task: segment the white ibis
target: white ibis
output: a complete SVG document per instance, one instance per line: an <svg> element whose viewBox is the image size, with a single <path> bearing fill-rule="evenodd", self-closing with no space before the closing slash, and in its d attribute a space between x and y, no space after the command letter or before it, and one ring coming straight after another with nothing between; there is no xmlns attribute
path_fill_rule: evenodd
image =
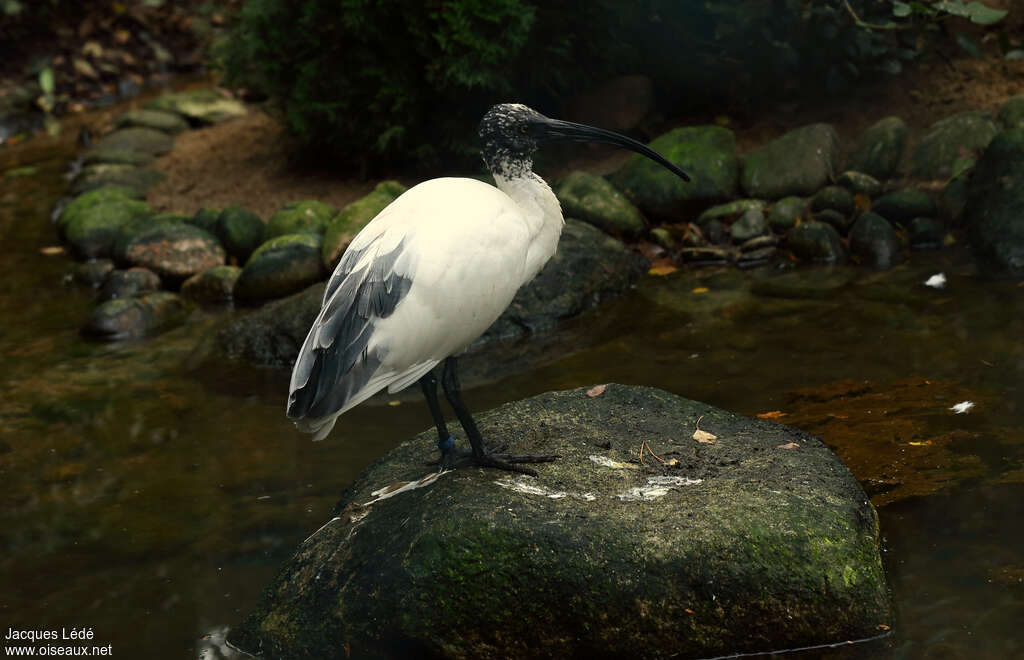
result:
<svg viewBox="0 0 1024 660"><path fill-rule="evenodd" d="M540 143L551 141L605 142L646 155L687 181L689 176L656 152L625 136L593 127L550 119L521 104L500 104L487 111L479 126L483 159L498 187L469 178L438 178L415 185L384 209L352 240L327 284L321 310L304 341L292 373L286 415L318 441L330 432L338 416L384 388L393 393L419 381L437 428L441 470L456 466L456 452L438 402L435 367L444 360L442 387L471 444L472 463L535 475L520 463L551 461L557 457L490 453L461 397L455 357L485 331L509 305L520 286L533 279L555 251L564 222L559 203L549 186L532 169L532 157Z"/></svg>

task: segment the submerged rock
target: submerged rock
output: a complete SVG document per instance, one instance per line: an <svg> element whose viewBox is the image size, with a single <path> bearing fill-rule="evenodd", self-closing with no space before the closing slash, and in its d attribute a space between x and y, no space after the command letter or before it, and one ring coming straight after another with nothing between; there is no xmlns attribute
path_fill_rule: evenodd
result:
<svg viewBox="0 0 1024 660"><path fill-rule="evenodd" d="M581 389L547 393L477 415L482 434L518 453L559 453L557 462L537 466L537 479L469 466L438 476L423 464L437 453L433 429L407 441L369 468L337 505L335 518L311 536L281 570L249 617L228 635L232 645L273 658L395 657L498 658L628 657L632 658L701 657L825 644L876 635L879 624L892 625L892 609L880 557L878 519L863 490L838 458L817 438L785 426L741 417L655 389L612 384L596 397ZM644 440L671 465L635 463L636 447ZM718 439L705 445L690 437L698 425ZM412 492L394 490L404 483Z"/></svg>
<svg viewBox="0 0 1024 660"><path fill-rule="evenodd" d="M691 203L729 199L735 195L739 165L735 150L735 136L730 130L717 126L677 128L655 139L649 146L688 173L692 181L686 182L660 165L641 155L631 156L624 166L610 177L611 182L647 215L672 222Z"/></svg>
<svg viewBox="0 0 1024 660"><path fill-rule="evenodd" d="M636 238L644 233L646 226L642 215L632 203L603 177L583 171L574 171L563 178L558 184L555 191L566 217L573 217L588 223L612 235L627 238Z"/></svg>
<svg viewBox="0 0 1024 660"><path fill-rule="evenodd" d="M999 129L988 114L980 112L965 112L941 120L932 125L922 137L913 154L912 175L924 179L946 179L956 173L958 162L964 159L973 159L986 148Z"/></svg>
<svg viewBox="0 0 1024 660"><path fill-rule="evenodd" d="M377 184L371 193L347 205L327 222L321 251L323 264L329 270L333 270L352 239L378 214L407 189L397 181L388 180Z"/></svg>
<svg viewBox="0 0 1024 660"><path fill-rule="evenodd" d="M823 263L839 263L845 261L845 252L840 235L832 225L816 220L812 220L798 225L788 232L786 239L787 246L795 256L802 260Z"/></svg>
<svg viewBox="0 0 1024 660"><path fill-rule="evenodd" d="M968 229L969 238L975 261L984 276L996 278L1019 278L1024 276L1024 128L1003 131L993 141L982 157L968 183L966 204L963 217Z"/></svg>
<svg viewBox="0 0 1024 660"><path fill-rule="evenodd" d="M265 240L289 234L308 233L323 235L329 220L339 212L335 207L329 204L315 200L308 200L290 203L283 207L272 215L267 224L264 234Z"/></svg>
<svg viewBox="0 0 1024 660"><path fill-rule="evenodd" d="M864 263L877 268L886 269L903 261L902 245L899 237L890 224L881 216L872 212L867 212L860 215L851 228L849 236L850 252L861 258Z"/></svg>
<svg viewBox="0 0 1024 660"><path fill-rule="evenodd" d="M697 225L704 226L713 220L720 220L724 222L735 220L745 212L749 210L754 210L763 211L767 206L767 201L756 199L740 199L710 207L701 212L696 221Z"/></svg>
<svg viewBox="0 0 1024 660"><path fill-rule="evenodd" d="M858 139L849 159L849 168L882 180L888 179L894 175L902 159L906 145L908 132L906 123L899 117L891 116L880 120L865 130Z"/></svg>
<svg viewBox="0 0 1024 660"><path fill-rule="evenodd" d="M318 234L302 233L279 236L264 243L252 254L235 283L234 294L239 301L254 303L285 296L301 291L326 275L321 262L321 238Z"/></svg>
<svg viewBox="0 0 1024 660"><path fill-rule="evenodd" d="M833 126L829 124L819 123L798 128L748 153L743 161L741 180L742 187L746 194L752 197L774 199L796 195L810 195L828 183L840 169L841 155L838 136Z"/></svg>
<svg viewBox="0 0 1024 660"><path fill-rule="evenodd" d="M119 298L129 298L145 292L159 290L161 282L160 277L155 273L145 268L135 267L123 270L114 270L109 273L100 288L97 299L102 302Z"/></svg>
<svg viewBox="0 0 1024 660"><path fill-rule="evenodd" d="M107 301L95 307L81 330L82 334L92 338L109 341L136 339L153 335L171 328L183 321L188 311L187 305L178 295L163 291L154 291L132 298L119 298Z"/></svg>

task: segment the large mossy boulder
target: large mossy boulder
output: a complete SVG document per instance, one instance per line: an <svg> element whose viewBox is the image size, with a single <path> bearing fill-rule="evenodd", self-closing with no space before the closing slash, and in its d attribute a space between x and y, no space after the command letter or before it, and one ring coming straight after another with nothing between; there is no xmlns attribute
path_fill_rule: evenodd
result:
<svg viewBox="0 0 1024 660"><path fill-rule="evenodd" d="M336 516L303 543L274 579L251 614L228 637L238 648L272 658L441 657L457 659L554 658L693 658L829 644L876 635L880 626L891 625L893 613L881 561L877 515L860 486L838 458L817 438L786 426L742 417L656 389L612 384L595 397L584 388L543 394L477 416L483 436L515 453L557 453L558 461L536 466L537 478L466 466L438 476L423 464L437 453L433 428L405 442L367 469L336 506ZM636 461L636 447L645 441L668 462ZM691 437L698 426L717 439L702 444Z"/></svg>
<svg viewBox="0 0 1024 660"><path fill-rule="evenodd" d="M948 179L976 158L986 147L1000 129L988 114L980 112L965 112L941 120L932 125L922 137L912 156L912 175L922 179Z"/></svg>
<svg viewBox="0 0 1024 660"><path fill-rule="evenodd" d="M890 116L880 120L866 129L858 138L849 159L848 165L852 169L882 180L890 178L896 173L903 156L906 147L908 131L906 123L900 117Z"/></svg>
<svg viewBox="0 0 1024 660"><path fill-rule="evenodd" d="M81 205L68 212L70 205L61 216L58 227L76 255L82 258L90 259L111 256L123 226L139 219L144 219L153 215L153 210L144 202L127 198L113 199L93 205Z"/></svg>
<svg viewBox="0 0 1024 660"><path fill-rule="evenodd" d="M137 201L141 199L135 195L132 189L121 186L104 186L79 195L71 200L61 208L55 222L59 232L63 237L65 228L74 216L89 208L110 202Z"/></svg>
<svg viewBox="0 0 1024 660"><path fill-rule="evenodd" d="M351 241L371 220L407 189L397 181L389 180L378 183L369 194L347 205L328 221L325 229L322 247L322 260L327 270L333 270Z"/></svg>
<svg viewBox="0 0 1024 660"><path fill-rule="evenodd" d="M735 196L738 172L738 160L735 150L735 137L732 131L718 126L680 127L655 139L649 146L682 169L692 178L688 183L660 165L641 155L633 155L623 167L610 177L612 184L625 194L641 211L654 218L670 221L679 220L678 216L698 202L720 201Z"/></svg>
<svg viewBox="0 0 1024 660"><path fill-rule="evenodd" d="M646 227L643 216L631 202L602 176L577 170L563 177L558 183L555 191L565 216L580 219L612 235L627 238L635 238L645 233Z"/></svg>
<svg viewBox="0 0 1024 660"><path fill-rule="evenodd" d="M1024 127L1002 132L996 136L978 163L967 185L967 199L963 214L964 222L968 229L970 245L980 272L988 278L1024 278Z"/></svg>
<svg viewBox="0 0 1024 660"><path fill-rule="evenodd" d="M750 152L744 157L741 176L741 184L745 193L752 197L767 199L778 199L788 196L812 194L832 180L840 170L842 156L838 136L833 126L829 124L819 123L798 128Z"/></svg>
<svg viewBox="0 0 1024 660"><path fill-rule="evenodd" d="M289 203L273 214L267 223L264 234L265 240L289 234L307 233L323 235L328 223L338 212L336 208L329 204L315 200L302 201Z"/></svg>
<svg viewBox="0 0 1024 660"><path fill-rule="evenodd" d="M314 233L299 233L280 236L268 240L253 252L235 283L234 294L237 300L249 303L256 303L293 294L304 289L324 277L326 273L321 262L321 237Z"/></svg>

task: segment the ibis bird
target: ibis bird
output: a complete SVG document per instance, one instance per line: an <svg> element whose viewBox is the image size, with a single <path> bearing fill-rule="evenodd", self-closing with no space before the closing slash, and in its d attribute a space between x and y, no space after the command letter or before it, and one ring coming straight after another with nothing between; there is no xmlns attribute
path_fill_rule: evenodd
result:
<svg viewBox="0 0 1024 660"><path fill-rule="evenodd" d="M555 141L602 142L629 149L652 159L688 182L689 177L671 162L643 144L616 133L589 126L551 119L521 104L499 104L487 111L478 127L483 159L497 187L470 178L436 178L413 186L387 206L354 237L328 281L321 308L301 348L291 376L287 414L299 428L322 440L331 430L339 416L384 388L393 393L419 382L437 430L441 470L454 467L459 457L439 405L435 367L443 361L441 381L445 394L469 440L473 464L535 475L521 464L554 460L553 455L514 455L489 452L460 392L456 358L502 314L520 287L534 278L554 253L564 224L559 202L546 182L532 171L532 158L540 143Z"/></svg>

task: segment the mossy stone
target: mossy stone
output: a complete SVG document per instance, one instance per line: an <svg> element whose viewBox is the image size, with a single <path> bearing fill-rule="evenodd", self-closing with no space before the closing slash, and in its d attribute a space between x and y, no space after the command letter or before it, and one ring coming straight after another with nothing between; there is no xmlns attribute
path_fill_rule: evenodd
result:
<svg viewBox="0 0 1024 660"><path fill-rule="evenodd" d="M119 270L114 270L107 275L98 293L97 300L101 302L118 298L129 298L148 291L154 291L160 289L161 281L157 274L145 268L134 267L129 269Z"/></svg>
<svg viewBox="0 0 1024 660"><path fill-rule="evenodd" d="M239 266L221 265L206 270L196 274L186 280L181 286L181 296L205 304L213 305L230 303L233 299L234 286L242 270Z"/></svg>
<svg viewBox="0 0 1024 660"><path fill-rule="evenodd" d="M297 292L322 279L325 273L320 257L322 238L316 233L299 233L274 237L262 244L250 257L235 283L234 292L236 300L252 303L285 296Z"/></svg>
<svg viewBox="0 0 1024 660"><path fill-rule="evenodd" d="M997 123L1004 129L1024 128L1024 93L1010 98L1003 103L998 112L997 117Z"/></svg>
<svg viewBox="0 0 1024 660"><path fill-rule="evenodd" d="M74 178L69 189L72 195L77 195L98 188L108 186L118 186L133 190L133 196L140 199L145 197L148 190L166 178L164 173L127 164L109 163L101 163L84 167L80 173Z"/></svg>
<svg viewBox="0 0 1024 660"><path fill-rule="evenodd" d="M256 248L263 243L266 224L261 218L251 211L239 205L229 205L222 210L217 219L214 232L220 240L229 255L237 259L239 263L244 263Z"/></svg>
<svg viewBox="0 0 1024 660"><path fill-rule="evenodd" d="M132 189L121 186L102 186L79 195L66 204L57 216L56 223L59 232L62 236L67 225L76 215L89 208L115 201L139 201L138 197L134 195Z"/></svg>
<svg viewBox="0 0 1024 660"><path fill-rule="evenodd" d="M836 181L837 185L844 187L854 195L862 195L870 199L879 196L883 189L882 184L875 178L865 173L852 170L848 170L839 175Z"/></svg>
<svg viewBox="0 0 1024 660"><path fill-rule="evenodd" d="M660 165L641 155L631 156L624 166L610 177L611 183L628 197L630 201L648 216L671 221L695 202L707 202L728 199L735 196L739 164L735 151L735 137L732 131L719 126L679 127L655 139L649 146L682 169L692 178L688 183Z"/></svg>
<svg viewBox="0 0 1024 660"><path fill-rule="evenodd" d="M988 114L980 112L965 112L941 120L932 125L922 137L912 156L912 174L916 177L924 179L948 179L954 175L957 163L967 155L978 156L988 145L999 130L995 123Z"/></svg>
<svg viewBox="0 0 1024 660"><path fill-rule="evenodd" d="M232 646L277 658L389 657L504 658L613 658L708 657L837 643L876 635L880 625L891 626L893 613L881 558L877 515L857 481L818 438L780 424L746 418L652 388L611 384L598 396L587 396L587 388L541 394L476 416L484 438L499 438L515 453L558 453L557 462L538 465L536 479L467 466L438 476L423 465L437 454L433 428L403 443L367 469L336 506L334 518L304 541L265 591L252 613L228 634ZM670 451L678 467L641 465L634 461L636 443L646 440L656 454ZM381 489L436 476L420 488L381 499ZM695 425L719 437L715 444L699 444L690 437Z"/></svg>
<svg viewBox="0 0 1024 660"><path fill-rule="evenodd" d="M901 226L915 217L924 216L934 217L937 212L935 203L929 194L921 190L913 188L907 188L888 193L873 202L871 210L893 223Z"/></svg>
<svg viewBox="0 0 1024 660"><path fill-rule="evenodd" d="M904 260L900 238L886 219L874 212L865 212L860 215L851 227L849 234L850 253L862 259L862 263L881 269L888 269Z"/></svg>
<svg viewBox="0 0 1024 660"><path fill-rule="evenodd" d="M225 252L216 237L193 225L182 222L169 221L157 224L133 237L125 244L123 257L130 264L150 269L165 279L179 283L194 274L224 263Z"/></svg>
<svg viewBox="0 0 1024 660"><path fill-rule="evenodd" d="M220 216L222 210L213 208L202 207L196 213L188 222L212 234L216 234Z"/></svg>
<svg viewBox="0 0 1024 660"><path fill-rule="evenodd" d="M854 209L854 201L853 194L845 188L837 185L823 187L813 196L810 203L810 207L812 211L819 211L827 209L833 210L843 215L848 215L852 213Z"/></svg>
<svg viewBox="0 0 1024 660"><path fill-rule="evenodd" d="M338 214L338 210L332 205L315 200L307 200L287 204L272 215L266 226L264 236L265 240L288 234L309 233L323 235L329 220Z"/></svg>
<svg viewBox="0 0 1024 660"><path fill-rule="evenodd" d="M165 291L154 291L130 298L117 298L103 303L95 307L81 330L82 334L92 338L107 341L112 341L143 338L157 334L181 323L187 315L188 307L179 295Z"/></svg>
<svg viewBox="0 0 1024 660"><path fill-rule="evenodd" d="M795 196L789 196L781 199L773 204L768 216L768 222L771 229L777 232L784 232L794 227L805 211L807 206L807 202L804 198Z"/></svg>
<svg viewBox="0 0 1024 660"><path fill-rule="evenodd" d="M128 245L135 237L151 230L157 226L170 223L183 223L189 218L183 214L163 213L152 215L135 217L119 227L113 245L111 255L115 261L122 265L130 265L129 260L126 255L126 249Z"/></svg>
<svg viewBox="0 0 1024 660"><path fill-rule="evenodd" d="M970 244L975 261L982 275L991 278L1024 278L1024 127L1000 132L982 156L968 182L966 205L964 209L963 220L967 227Z"/></svg>
<svg viewBox="0 0 1024 660"><path fill-rule="evenodd" d="M804 261L819 263L840 263L846 261L846 255L840 235L834 227L827 223L815 220L811 220L798 225L787 233L786 242L788 247L796 257Z"/></svg>
<svg viewBox="0 0 1024 660"><path fill-rule="evenodd" d="M162 131L144 127L135 126L116 130L99 139L95 144L95 149L102 151L106 150L127 151L144 153L155 156L166 154L172 150L174 142L172 137Z"/></svg>
<svg viewBox="0 0 1024 660"><path fill-rule="evenodd" d="M155 130L172 135L178 134L188 129L188 123L178 114L164 111L143 109L130 111L124 113L115 118L114 123L115 127L120 128L141 127Z"/></svg>
<svg viewBox="0 0 1024 660"><path fill-rule="evenodd" d="M729 202L712 206L704 210L697 218L696 223L702 227L712 220L719 220L724 222L728 222L734 220L749 210L757 210L764 211L767 207L767 202L759 199L740 199Z"/></svg>
<svg viewBox="0 0 1024 660"><path fill-rule="evenodd" d="M122 226L138 218L153 216L153 210L144 202L133 200L115 200L82 209L74 214L64 227L64 234L74 253L83 258L110 257Z"/></svg>
<svg viewBox="0 0 1024 660"><path fill-rule="evenodd" d="M116 164L129 165L140 167L150 164L156 158L151 154L141 152L121 150L119 149L101 149L91 148L83 156L83 164L86 166L98 164Z"/></svg>
<svg viewBox="0 0 1024 660"><path fill-rule="evenodd" d="M879 180L889 179L895 174L905 151L908 134L908 129L904 120L896 116L889 116L878 121L866 129L858 138L849 159L849 168L867 174Z"/></svg>
<svg viewBox="0 0 1024 660"><path fill-rule="evenodd" d="M337 264L352 238L385 208L407 189L397 181L387 180L377 184L372 192L347 205L328 221L324 234L322 249L322 260L326 269L332 270Z"/></svg>
<svg viewBox="0 0 1024 660"><path fill-rule="evenodd" d="M645 232L646 225L640 212L629 200L603 177L578 170L570 173L560 180L555 191L565 215L584 221L612 235L625 238L636 238Z"/></svg>
<svg viewBox="0 0 1024 660"><path fill-rule="evenodd" d="M222 95L211 89L205 88L165 94L147 103L146 109L177 113L193 122L205 124L214 124L244 116L248 113L245 105L234 99Z"/></svg>
<svg viewBox="0 0 1024 660"><path fill-rule="evenodd" d="M791 131L767 144L748 153L744 158L741 176L741 187L747 195L755 198L774 199L795 195L810 195L828 183L840 170L841 153L838 135L831 124L820 123L805 126Z"/></svg>

